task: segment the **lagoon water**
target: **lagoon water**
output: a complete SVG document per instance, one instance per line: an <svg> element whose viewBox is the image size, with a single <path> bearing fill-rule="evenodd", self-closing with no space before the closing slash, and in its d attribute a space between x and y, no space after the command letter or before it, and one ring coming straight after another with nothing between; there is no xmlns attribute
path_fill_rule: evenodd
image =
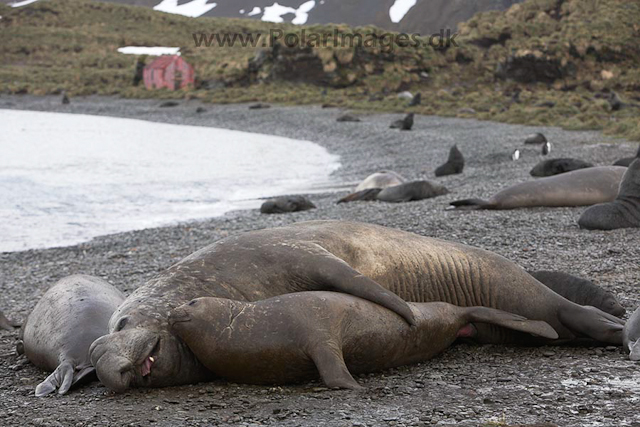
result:
<svg viewBox="0 0 640 427"><path fill-rule="evenodd" d="M319 145L307 141L206 127L173 125L129 119L71 114L7 110L0 110L0 121L3 125L0 143L0 252L76 244L100 235L171 224L177 222L218 216L235 209L258 207L261 202L256 198L303 191L318 183L328 183L330 173L339 167L338 158Z"/></svg>

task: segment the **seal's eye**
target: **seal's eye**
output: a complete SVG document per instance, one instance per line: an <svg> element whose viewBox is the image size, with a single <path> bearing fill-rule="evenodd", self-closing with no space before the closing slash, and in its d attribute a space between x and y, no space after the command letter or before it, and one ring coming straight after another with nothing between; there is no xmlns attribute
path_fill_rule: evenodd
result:
<svg viewBox="0 0 640 427"><path fill-rule="evenodd" d="M115 329L116 332L121 331L126 325L128 321L128 317L124 317L119 320L117 325Z"/></svg>
<svg viewBox="0 0 640 427"><path fill-rule="evenodd" d="M193 306L196 305L197 301L198 300L193 300L188 303L189 306Z"/></svg>

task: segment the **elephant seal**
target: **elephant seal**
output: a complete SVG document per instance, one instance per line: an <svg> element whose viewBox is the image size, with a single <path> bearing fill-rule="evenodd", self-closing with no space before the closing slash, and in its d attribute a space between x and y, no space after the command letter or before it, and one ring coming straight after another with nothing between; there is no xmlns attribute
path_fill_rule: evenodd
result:
<svg viewBox="0 0 640 427"><path fill-rule="evenodd" d="M362 388L354 379L350 373L365 373L428 360L445 350L459 337L473 337L476 332L475 323L495 325L553 339L559 336L546 322L528 320L523 317L486 307L460 307L443 302L417 303L409 304L416 318L416 327L410 327L396 314L380 306L353 296L331 292L302 292L275 297L254 303L215 298L198 298L173 310L169 317L170 329L182 339L204 365L217 376L234 382L258 384L290 383L311 379L319 375L327 386L354 389Z"/></svg>
<svg viewBox="0 0 640 427"><path fill-rule="evenodd" d="M338 122L361 122L360 118L352 114L347 113L340 116L335 120Z"/></svg>
<svg viewBox="0 0 640 427"><path fill-rule="evenodd" d="M294 196L287 196L279 197L265 201L261 206L260 212L264 214L273 214L294 212L315 209L316 207L310 200L303 196L296 195Z"/></svg>
<svg viewBox="0 0 640 427"><path fill-rule="evenodd" d="M378 188L369 189L350 194L340 199L337 204L356 201L369 201L376 200L391 203L397 203L415 201L436 197L441 195L448 194L448 189L443 186L427 181L414 181L382 189Z"/></svg>
<svg viewBox="0 0 640 427"><path fill-rule="evenodd" d="M201 382L211 378L212 374L202 365L184 343L169 331L168 315L171 310L195 298L207 296L250 302L294 292L328 290L354 295L379 304L402 316L409 323L415 323L414 314L404 299L415 302L441 301L460 306L485 306L549 323L561 337L555 343L572 341L577 337L587 337L603 343L622 345L622 321L593 307L584 307L569 301L547 288L515 264L496 254L460 244L439 240L376 225L343 221L308 221L284 227L252 231L223 239L198 251L162 272L132 293L118 308L110 319L109 334L98 339L91 345L90 356L100 381L110 389L122 391L130 387L156 387ZM478 325L477 341L487 343L533 343L531 337L492 326Z"/></svg>
<svg viewBox="0 0 640 427"><path fill-rule="evenodd" d="M612 293L596 285L591 281L571 275L567 273L556 271L536 271L528 273L555 292L569 300L578 304L592 306L617 317L621 317L627 312L620 304Z"/></svg>
<svg viewBox="0 0 640 427"><path fill-rule="evenodd" d="M561 207L588 206L605 202L613 201L618 193L618 189L626 168L615 166L604 166L577 170L554 176L542 178L517 184L500 191L488 200L474 199L468 199L455 201L450 204L456 208L469 209L509 209L535 207Z"/></svg>
<svg viewBox="0 0 640 427"><path fill-rule="evenodd" d="M397 173L393 171L388 171L384 170L372 174L367 177L355 188L355 192L357 192L368 189L379 188L385 188L398 185L406 182L406 179Z"/></svg>
<svg viewBox="0 0 640 427"><path fill-rule="evenodd" d="M457 144L450 148L449 156L447 162L440 166L435 170L435 176L437 177L455 174L461 174L464 168L464 158L462 154L458 149Z"/></svg>
<svg viewBox="0 0 640 427"><path fill-rule="evenodd" d="M628 157L620 159L615 162L614 161L614 165L628 167L632 162L638 158L640 158L640 147L639 145L637 153L635 157Z"/></svg>
<svg viewBox="0 0 640 427"><path fill-rule="evenodd" d="M640 361L640 308L638 308L627 321L624 327L623 334L623 345L625 352L629 353L629 358L634 361Z"/></svg>
<svg viewBox="0 0 640 427"><path fill-rule="evenodd" d="M575 170L593 167L595 165L578 159L566 158L558 158L556 159L551 159L540 162L530 170L530 175L536 177L543 177L557 175Z"/></svg>
<svg viewBox="0 0 640 427"><path fill-rule="evenodd" d="M394 121L390 126L390 128L394 129L398 129L406 131L411 130L414 123L414 113L409 113L402 119Z"/></svg>
<svg viewBox="0 0 640 427"><path fill-rule="evenodd" d="M4 315L2 311L0 311L0 329L2 329L12 331L17 327L18 327L22 326L17 322L10 320Z"/></svg>
<svg viewBox="0 0 640 427"><path fill-rule="evenodd" d="M608 203L604 203L593 206L583 212L578 221L579 226L584 229L610 230L624 228L635 228L640 227L640 159L636 159L628 168L619 187L619 191L615 200Z"/></svg>
<svg viewBox="0 0 640 427"><path fill-rule="evenodd" d="M123 294L107 282L99 278L85 275L73 275L62 279L52 286L39 301L25 322L22 332L22 342L18 344L27 358L37 367L53 373L36 387L35 396L44 396L58 389L58 394L65 394L72 385L94 373L95 370L89 359L89 349L94 340L108 333L109 318L125 298Z"/></svg>
<svg viewBox="0 0 640 427"><path fill-rule="evenodd" d="M549 142L548 141L544 134L540 133L534 133L525 138L524 144L543 144L547 142Z"/></svg>

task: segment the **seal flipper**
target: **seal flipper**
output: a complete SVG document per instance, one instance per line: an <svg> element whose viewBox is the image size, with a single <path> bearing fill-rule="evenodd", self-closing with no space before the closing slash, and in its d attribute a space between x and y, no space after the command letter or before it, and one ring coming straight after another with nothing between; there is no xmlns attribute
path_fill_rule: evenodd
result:
<svg viewBox="0 0 640 427"><path fill-rule="evenodd" d="M581 306L571 302L569 306L558 309L558 318L563 325L572 332L577 335L590 338L598 342L622 345L623 341L623 333L624 321L616 317L591 306Z"/></svg>
<svg viewBox="0 0 640 427"><path fill-rule="evenodd" d="M350 194L338 200L337 204L350 202L357 201L371 201L376 200L377 196L382 190L382 188L370 188Z"/></svg>
<svg viewBox="0 0 640 427"><path fill-rule="evenodd" d="M356 390L363 389L354 379L348 369L344 361L342 350L336 343L330 342L316 344L309 352L309 357L313 360L324 383L331 388L340 388Z"/></svg>
<svg viewBox="0 0 640 427"><path fill-rule="evenodd" d="M496 206L492 203L482 199L462 199L464 200L459 200L451 202L450 205L455 207L457 209L475 210L476 209L492 209Z"/></svg>
<svg viewBox="0 0 640 427"><path fill-rule="evenodd" d="M479 307L460 308L464 310L464 315L467 321L471 323L488 323L514 330L527 333L544 338L555 339L559 337L554 328L545 321L537 320L530 320L524 317L496 309L477 306Z"/></svg>
<svg viewBox="0 0 640 427"><path fill-rule="evenodd" d="M58 393L62 395L67 393L72 386L89 375L95 372L95 368L92 366L85 367L76 372L71 362L64 361L58 366L55 371L36 387L35 394L36 397L41 397L51 393L58 389Z"/></svg>

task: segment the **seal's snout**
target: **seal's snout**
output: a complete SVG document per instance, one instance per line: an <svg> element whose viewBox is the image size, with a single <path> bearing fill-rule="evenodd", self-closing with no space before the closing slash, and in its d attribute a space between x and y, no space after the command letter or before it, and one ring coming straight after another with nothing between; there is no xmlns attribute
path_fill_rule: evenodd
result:
<svg viewBox="0 0 640 427"><path fill-rule="evenodd" d="M188 312L184 305L171 311L168 319L171 326L175 325L176 323L187 322L191 320L191 317ZM194 303L194 300L186 305L187 307L190 304Z"/></svg>

